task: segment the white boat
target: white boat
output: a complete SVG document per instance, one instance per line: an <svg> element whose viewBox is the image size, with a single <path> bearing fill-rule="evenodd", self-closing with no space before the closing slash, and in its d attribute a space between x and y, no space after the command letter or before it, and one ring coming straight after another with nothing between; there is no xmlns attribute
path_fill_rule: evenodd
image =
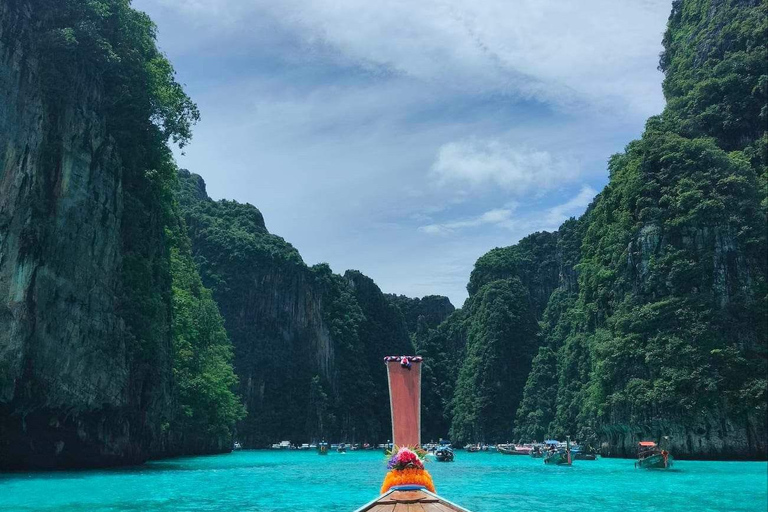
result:
<svg viewBox="0 0 768 512"><path fill-rule="evenodd" d="M238 450L242 449L242 445L239 442L235 441L233 445L233 450Z"/></svg>

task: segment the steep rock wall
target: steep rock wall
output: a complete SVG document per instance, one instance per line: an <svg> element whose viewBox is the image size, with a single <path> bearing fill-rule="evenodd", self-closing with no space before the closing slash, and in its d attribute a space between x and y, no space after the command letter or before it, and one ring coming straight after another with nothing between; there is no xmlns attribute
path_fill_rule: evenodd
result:
<svg viewBox="0 0 768 512"><path fill-rule="evenodd" d="M0 366L0 460L4 466L36 466L98 465L137 461L146 456L145 448L134 436L141 423L131 392L131 368L118 301L121 286L122 242L120 234L123 208L120 165L97 109L101 100L99 83L84 78L61 108L51 109L41 88L39 65L25 44L30 28L30 10L13 2L0 5L0 238Z"/></svg>

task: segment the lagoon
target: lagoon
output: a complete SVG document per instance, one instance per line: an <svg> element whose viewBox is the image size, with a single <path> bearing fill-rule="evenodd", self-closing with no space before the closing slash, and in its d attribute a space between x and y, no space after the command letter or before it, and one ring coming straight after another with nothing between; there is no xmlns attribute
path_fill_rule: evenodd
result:
<svg viewBox="0 0 768 512"><path fill-rule="evenodd" d="M79 471L0 474L0 510L11 512L45 511L50 512L128 512L147 511L170 512L221 512L228 511L279 512L347 510L352 511L375 497L385 474L384 456L379 451L338 453L320 456L313 452L244 450L230 454L155 461L133 468ZM669 471L635 470L631 459L602 459L595 461L575 461L572 467L545 466L541 459L492 453L469 453L458 450L455 463L429 463L427 468L432 474L439 494L475 512L547 511L662 511L667 512L698 511L726 511L763 512L768 509L768 462L749 462L676 461L674 469Z"/></svg>

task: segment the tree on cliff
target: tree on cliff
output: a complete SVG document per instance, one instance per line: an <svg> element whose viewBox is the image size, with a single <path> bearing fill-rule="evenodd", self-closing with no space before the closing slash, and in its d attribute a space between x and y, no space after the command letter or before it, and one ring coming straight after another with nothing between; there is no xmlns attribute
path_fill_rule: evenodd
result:
<svg viewBox="0 0 768 512"><path fill-rule="evenodd" d="M754 456L766 448L766 436L753 436L766 412L765 380L768 330L766 315L766 134L768 83L765 40L768 22L757 1L746 0L730 2L674 1L659 67L665 72L664 89L667 105L662 115L649 119L643 137L609 160L610 182L581 221L586 225L577 266L579 293L565 312L544 323L549 348L536 359L527 385L518 433L528 435L569 433L582 436L602 435L621 444L626 434L661 435L663 429L674 429L687 438L676 439L680 450L717 456L714 447L691 445L690 438L715 429L726 453ZM548 349L557 351L557 410L550 409L547 400L539 415L533 404L545 393L551 394L552 380L542 377L555 369Z"/></svg>
<svg viewBox="0 0 768 512"><path fill-rule="evenodd" d="M453 415L450 433L451 439L458 442L475 441L507 441L511 436L514 416L518 406L534 352L538 346L538 327L530 302L528 291L517 278L492 281L482 286L469 300L468 308L469 322L466 355L460 370L452 405Z"/></svg>
<svg viewBox="0 0 768 512"><path fill-rule="evenodd" d="M106 130L119 159L122 191L122 296L120 313L125 321L135 384L140 391L139 409L146 407L145 401L174 404L159 412L149 430L162 430L169 440L162 443L168 452L195 452L228 449L234 422L242 416L243 409L232 390L236 382L231 363L231 346L210 291L203 287L189 251L189 242L178 212L174 209L173 190L177 180L170 143L183 147L190 141L192 127L199 118L198 109L176 80L173 66L156 47L156 27L146 14L132 9L130 0L37 0L29 2L37 33L31 42L41 63L41 79L48 110L47 129L56 132L67 108L71 108L83 83L93 83L101 91L95 114L105 120ZM60 159L61 148L53 145L45 155L52 160ZM163 395L165 389L173 392L157 401L147 397Z"/></svg>

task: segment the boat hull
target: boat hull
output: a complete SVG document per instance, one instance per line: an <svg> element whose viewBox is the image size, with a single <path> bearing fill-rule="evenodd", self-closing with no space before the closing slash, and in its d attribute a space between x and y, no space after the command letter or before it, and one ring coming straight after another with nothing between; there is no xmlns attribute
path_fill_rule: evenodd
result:
<svg viewBox="0 0 768 512"><path fill-rule="evenodd" d="M404 487L397 489L393 489L382 495L373 501L354 512L390 512L394 510L415 511L424 512L428 511L445 512L469 512L469 511L425 489L416 487L412 488Z"/></svg>
<svg viewBox="0 0 768 512"><path fill-rule="evenodd" d="M497 446L497 451L503 454L508 455L528 455L529 453L530 452L525 452L519 451L512 447L507 447Z"/></svg>
<svg viewBox="0 0 768 512"><path fill-rule="evenodd" d="M554 454L546 456L544 459L544 463L548 465L571 465L571 460L568 454L559 452Z"/></svg>
<svg viewBox="0 0 768 512"><path fill-rule="evenodd" d="M635 462L635 467L641 469L669 469L672 465L672 457L670 456L659 453L646 457Z"/></svg>

